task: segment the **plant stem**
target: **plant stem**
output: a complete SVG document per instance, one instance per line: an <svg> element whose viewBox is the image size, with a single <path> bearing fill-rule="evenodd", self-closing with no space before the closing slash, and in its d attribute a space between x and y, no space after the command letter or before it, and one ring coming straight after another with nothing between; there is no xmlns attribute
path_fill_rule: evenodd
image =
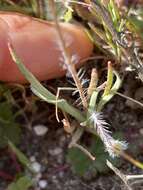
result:
<svg viewBox="0 0 143 190"><path fill-rule="evenodd" d="M114 166L113 165L109 160L106 160L106 163L109 168L119 177L120 177L120 178L124 183L126 187L128 190L132 190L133 189L129 186L128 181L126 175L122 173L119 169Z"/></svg>
<svg viewBox="0 0 143 190"><path fill-rule="evenodd" d="M86 155L93 161L95 160L95 158L87 149L80 145L76 143L72 144L73 145L69 148L73 147L78 148L80 150Z"/></svg>
<svg viewBox="0 0 143 190"><path fill-rule="evenodd" d="M143 108L143 103L140 102L134 99L123 94L122 93L116 92L116 94L134 103L137 104Z"/></svg>
<svg viewBox="0 0 143 190"><path fill-rule="evenodd" d="M53 13L55 24L55 28L56 28L60 43L60 47L63 54L64 59L65 61L65 65L66 65L68 70L71 74L73 78L79 92L80 97L84 108L86 109L87 107L87 101L85 95L84 95L82 86L80 80L77 75L76 68L75 70L75 65L72 63L70 54L67 49L65 43L60 27L57 16L56 11L55 2L54 0L50 0L52 13Z"/></svg>
<svg viewBox="0 0 143 190"><path fill-rule="evenodd" d="M19 69L24 75L28 81L29 81L31 85L31 89L35 95L36 95L42 99L43 100L51 104L57 105L61 110L69 114L79 121L80 122L81 122L85 121L85 117L83 115L79 110L75 108L66 101L67 100L62 99L58 100L58 103L56 100L56 96L53 94L40 83L36 78L25 66L17 55L12 45L13 44L8 43L9 50L13 60L17 65Z"/></svg>
<svg viewBox="0 0 143 190"><path fill-rule="evenodd" d="M139 175L128 175L126 176L127 180L139 179L143 179L143 174Z"/></svg>
<svg viewBox="0 0 143 190"><path fill-rule="evenodd" d="M143 170L143 163L142 163L135 159L131 157L131 156L124 152L123 152L119 155L121 156L125 159L127 160L134 165L139 168Z"/></svg>

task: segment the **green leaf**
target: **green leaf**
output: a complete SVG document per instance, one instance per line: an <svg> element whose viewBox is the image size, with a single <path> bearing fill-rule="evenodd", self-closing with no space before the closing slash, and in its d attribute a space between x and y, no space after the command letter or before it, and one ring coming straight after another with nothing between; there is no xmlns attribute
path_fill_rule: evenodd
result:
<svg viewBox="0 0 143 190"><path fill-rule="evenodd" d="M94 91L91 96L89 104L89 110L88 108L89 112L91 112L95 111L97 100L97 96L98 98L99 92L98 91ZM87 117L88 119L88 116Z"/></svg>
<svg viewBox="0 0 143 190"><path fill-rule="evenodd" d="M89 157L82 152L78 149L77 148L73 148L69 149L67 156L67 160L69 161L72 166L72 170L76 173L81 176L85 176L83 175L92 168L92 171L96 173L96 172L103 173L110 171L106 164L106 161L107 159L111 161L114 165L119 166L121 162L119 159L119 158L112 159L106 151L105 153L105 149L104 146L102 142L98 136L93 136L92 138L90 147L86 147L89 152L91 152L95 157L95 161L90 160ZM117 137L121 136L121 134L116 134L115 137Z"/></svg>
<svg viewBox="0 0 143 190"><path fill-rule="evenodd" d="M121 85L122 82L120 78L118 73L114 70L114 72L113 70L115 77L116 75L116 80L113 85L109 93L107 94L109 95L102 96L100 101L97 107L97 111L99 111L99 112L103 109L104 105L110 101L111 99L116 93L119 89Z"/></svg>
<svg viewBox="0 0 143 190"><path fill-rule="evenodd" d="M68 9L64 15L64 18L65 22L69 22L72 18L72 13L71 9Z"/></svg>
<svg viewBox="0 0 143 190"><path fill-rule="evenodd" d="M77 173L78 175L83 176L86 171L88 170L92 163L90 159L82 152L78 149L76 148L73 148L69 149L67 156L67 160L71 163L73 171Z"/></svg>
<svg viewBox="0 0 143 190"><path fill-rule="evenodd" d="M133 29L143 40L143 31L142 33L143 29L143 19L141 20L138 19L138 17L132 16L129 18L128 17L129 22L132 24L132 29L133 27L132 31Z"/></svg>
<svg viewBox="0 0 143 190"><path fill-rule="evenodd" d="M14 117L12 111L12 107L9 103L5 102L1 102L3 103L0 103L0 147L4 147L7 146L7 141L9 140L16 144L19 143L21 131L19 124L14 121Z"/></svg>
<svg viewBox="0 0 143 190"><path fill-rule="evenodd" d="M11 123L7 124L2 123L0 127L0 147L4 147L7 146L8 139L14 143L16 144L19 143L20 139L20 136L21 132L20 127L19 125L15 123Z"/></svg>
<svg viewBox="0 0 143 190"><path fill-rule="evenodd" d="M119 31L118 28L119 27L120 15L118 7L117 8L116 4L114 0L110 0L109 4L108 5L108 9L111 15L112 19L113 22L117 30Z"/></svg>
<svg viewBox="0 0 143 190"><path fill-rule="evenodd" d="M31 166L31 164L27 157L11 142L9 140L8 144L9 146L16 155L21 163L21 164L25 166L30 170L33 172L30 166Z"/></svg>
<svg viewBox="0 0 143 190"><path fill-rule="evenodd" d="M7 190L28 190L33 184L32 178L31 180L28 176L22 176L24 177L20 177L17 181L12 183L9 185Z"/></svg>
<svg viewBox="0 0 143 190"><path fill-rule="evenodd" d="M103 144L99 137L96 137L96 140L95 137L93 137L92 146L91 145L91 150L93 154L93 156L94 154L96 158L94 164L93 162L93 167L95 167L98 172L103 173L108 172L109 170L109 169L106 164L106 160L108 159L108 160L112 161L113 164L117 166L118 164L118 167L120 163L119 158L116 158L112 159L106 151L105 153L105 149Z"/></svg>
<svg viewBox="0 0 143 190"><path fill-rule="evenodd" d="M92 141L91 149L96 158L94 163L93 165L97 170L99 172L103 172L107 171L106 162L106 160L108 156L107 152L106 154L105 151L104 146L102 142L99 138L100 137L96 137L96 138L95 140L95 136Z"/></svg>
<svg viewBox="0 0 143 190"><path fill-rule="evenodd" d="M7 102L1 102L0 105L0 121L5 123L9 123L11 120L11 122L14 121L12 110L12 108L11 104L10 104Z"/></svg>
<svg viewBox="0 0 143 190"><path fill-rule="evenodd" d="M113 82L113 70L112 66L110 62L108 62L108 68L107 81L104 91L103 95L101 96L105 96L110 94L110 92Z"/></svg>
<svg viewBox="0 0 143 190"><path fill-rule="evenodd" d="M3 100L4 96L8 102L10 100L12 95L10 89L5 85L7 84L0 84L0 100Z"/></svg>
<svg viewBox="0 0 143 190"><path fill-rule="evenodd" d="M85 119L80 111L72 106L73 105L68 104L68 102L66 100L62 99L56 101L56 96L53 94L40 83L36 78L24 65L16 54L16 53L13 48L11 44L9 44L9 49L12 57L21 72L30 83L31 84L31 88L33 92L34 93L40 98L47 102L56 105L57 103L58 108L59 108L65 112L66 112L75 118L80 122L83 122Z"/></svg>

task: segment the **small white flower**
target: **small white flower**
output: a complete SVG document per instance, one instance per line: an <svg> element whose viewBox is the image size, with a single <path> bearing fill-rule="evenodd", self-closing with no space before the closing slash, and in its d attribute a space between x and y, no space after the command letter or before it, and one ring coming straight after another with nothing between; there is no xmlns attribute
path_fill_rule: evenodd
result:
<svg viewBox="0 0 143 190"><path fill-rule="evenodd" d="M127 143L123 141L115 140L111 135L111 130L110 132L108 127L109 125L104 119L102 113L94 112L93 112L90 117L89 120L90 118L90 120L93 124L93 126L99 136L103 142L105 146L105 149L113 159L115 156L119 156L122 151L127 149Z"/></svg>

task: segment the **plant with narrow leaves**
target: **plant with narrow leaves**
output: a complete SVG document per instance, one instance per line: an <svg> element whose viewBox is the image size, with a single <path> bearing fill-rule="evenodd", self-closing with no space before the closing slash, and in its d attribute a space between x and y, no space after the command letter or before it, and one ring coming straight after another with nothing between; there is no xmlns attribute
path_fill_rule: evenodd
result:
<svg viewBox="0 0 143 190"><path fill-rule="evenodd" d="M77 108L70 104L64 99L59 99L47 89L35 78L22 63L11 44L9 44L9 48L11 55L16 63L21 72L25 75L26 79L30 82L33 93L43 100L51 104L54 104L58 108L64 112L65 119L68 119L67 114L75 119L80 126L76 128L75 132L72 135L72 141L69 147L76 147L83 151L87 155L94 161L94 157L86 149L77 143L80 139L85 130L94 134L99 136L103 143L105 148L105 151L108 152L111 157L115 157L117 156L124 155L124 151L127 147L127 143L123 141L117 140L113 138L108 126L101 113L106 103L108 103L111 99L117 92L121 85L121 80L117 72L113 68L110 61L108 63L108 67L107 80L100 86L98 86L98 76L96 76L94 82L91 78L91 82L95 83L94 87L88 95L89 91L87 89L87 98L84 92L82 84L79 78L71 57L65 44L59 24L56 12L55 1L51 0L52 11L58 36L59 36L60 51L62 52L63 57L63 65L70 73L76 85L81 101L83 107L83 111ZM104 28L104 32L101 33L101 37L106 43L110 48L111 52L114 56L118 55L120 59L121 54L120 50L122 49L124 53L126 44L120 40L119 32L121 31L122 25L118 29L118 22L120 19L114 6L113 1L110 1L110 12L101 4L94 2L88 3L90 4L86 3L89 9L92 16L98 15ZM89 23L90 28L95 32L95 27L93 23ZM132 162L142 169L142 164L138 164L132 161ZM99 34L100 30L95 33ZM131 57L136 60L136 57ZM133 53L132 51L127 53ZM106 15L107 17L107 23L106 20ZM114 19L114 22L111 21Z"/></svg>
<svg viewBox="0 0 143 190"><path fill-rule="evenodd" d="M10 44L9 47L12 56L14 60L17 64L22 73L26 76L27 80L31 83L31 88L34 93L44 100L50 103L55 104L57 103L57 106L62 110L74 117L83 125L83 123L87 125L86 129L98 134L101 139L105 144L106 150L109 150L109 145L108 141L112 142L110 145L110 150L113 149L115 144L119 146L120 144L120 149L122 150L123 149L124 150L127 146L122 143L124 142L117 141L113 141L113 139L105 129L107 123L101 118L101 114L97 112L96 115L94 110L97 108L97 110L102 109L105 104L109 101L118 89L119 89L121 80L119 78L117 74L117 79L115 82L113 86L111 86L110 82L112 81L113 83L113 74L110 73L112 72L108 72L108 78L110 78L110 81L107 80L108 82L104 91L105 92L108 88L108 93L103 93L99 102L99 104L98 105L96 101L99 93L96 89L94 89L89 102L89 109L87 112L87 119L85 119L84 115L79 111L71 105L64 100L58 100L58 104L56 101L56 97L50 92L40 84L40 83L26 68L21 62L19 58L17 56L14 50ZM93 127L88 126L88 119L93 125ZM108 151L113 157L113 150L110 152ZM109 62L109 70L111 70L111 65ZM109 88L108 84L109 86L110 84L110 90ZM115 150L114 154L116 154Z"/></svg>

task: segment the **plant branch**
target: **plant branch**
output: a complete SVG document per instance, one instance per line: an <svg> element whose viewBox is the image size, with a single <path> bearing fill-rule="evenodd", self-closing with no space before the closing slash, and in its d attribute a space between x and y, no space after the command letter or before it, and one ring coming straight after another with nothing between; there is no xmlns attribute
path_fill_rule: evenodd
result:
<svg viewBox="0 0 143 190"><path fill-rule="evenodd" d="M119 169L114 166L113 165L108 159L106 162L106 163L109 168L113 171L114 171L115 174L121 178L125 185L128 190L132 190L133 189L129 186L128 182L128 178L127 180L126 175L123 174Z"/></svg>
<svg viewBox="0 0 143 190"><path fill-rule="evenodd" d="M73 143L70 147L70 148L74 147L79 149L80 150L85 154L93 161L96 159L87 149L80 145L76 143Z"/></svg>
<svg viewBox="0 0 143 190"><path fill-rule="evenodd" d="M55 28L56 28L59 39L61 51L62 51L65 63L66 66L68 70L71 74L73 78L79 92L80 97L84 108L86 109L87 107L87 101L85 95L84 95L82 86L80 80L77 75L76 68L75 70L75 65L72 63L71 56L66 47L64 39L62 33L58 20L56 12L55 2L54 0L50 0L52 13L53 13L55 24Z"/></svg>

